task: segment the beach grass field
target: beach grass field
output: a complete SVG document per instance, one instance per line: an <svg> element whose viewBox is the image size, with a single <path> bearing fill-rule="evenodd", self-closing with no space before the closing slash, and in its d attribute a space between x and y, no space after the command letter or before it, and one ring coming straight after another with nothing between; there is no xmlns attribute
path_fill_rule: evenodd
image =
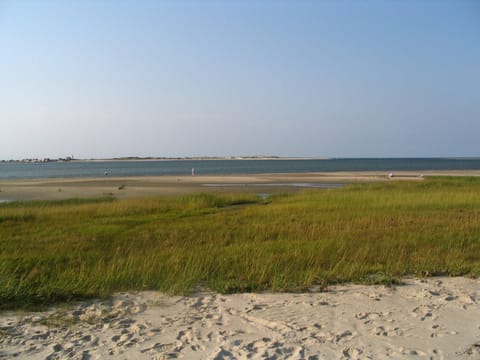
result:
<svg viewBox="0 0 480 360"><path fill-rule="evenodd" d="M397 181L347 185L340 189L310 190L286 194L276 193L264 199L253 193L204 193L137 199L115 199L111 197L49 201L0 203L0 307L4 309L25 308L29 309L59 302L96 297L105 297L118 291L158 290L171 294L187 294L200 288L223 293L259 291L305 291L312 287L323 288L333 283L352 282L371 284L399 283L404 276L459 275L480 276L480 177L433 177L420 181Z"/></svg>

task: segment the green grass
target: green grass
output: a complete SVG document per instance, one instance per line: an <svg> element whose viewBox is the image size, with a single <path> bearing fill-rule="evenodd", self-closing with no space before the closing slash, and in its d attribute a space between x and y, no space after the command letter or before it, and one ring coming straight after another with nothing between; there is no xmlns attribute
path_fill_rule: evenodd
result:
<svg viewBox="0 0 480 360"><path fill-rule="evenodd" d="M337 282L393 283L406 274L438 274L478 276L480 272L480 178L433 178L423 181L349 185L341 189L307 191L299 193L273 195L264 202L254 194L200 194L168 198L117 200L111 198L0 204L0 308L31 307L82 298L107 296L114 291L156 289L175 294L187 293L199 285L222 293L265 290L280 291L302 291L313 285L325 286Z"/></svg>

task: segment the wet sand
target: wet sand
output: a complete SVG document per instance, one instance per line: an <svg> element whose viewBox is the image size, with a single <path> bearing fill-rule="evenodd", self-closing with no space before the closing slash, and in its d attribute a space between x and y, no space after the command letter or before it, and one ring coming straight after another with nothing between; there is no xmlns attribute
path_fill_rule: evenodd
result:
<svg viewBox="0 0 480 360"><path fill-rule="evenodd" d="M444 175L453 176L480 176L480 171L429 171L425 172L395 172L390 180L387 172L354 172L310 173L266 174L244 175L188 176L125 177L79 178L24 180L0 180L0 200L16 201L79 198L88 198L106 196L113 196L118 198L175 195L196 192L226 191L233 192L246 191L250 192L267 193L293 191L318 184L341 184L357 182L395 181L404 180L423 180L422 176Z"/></svg>

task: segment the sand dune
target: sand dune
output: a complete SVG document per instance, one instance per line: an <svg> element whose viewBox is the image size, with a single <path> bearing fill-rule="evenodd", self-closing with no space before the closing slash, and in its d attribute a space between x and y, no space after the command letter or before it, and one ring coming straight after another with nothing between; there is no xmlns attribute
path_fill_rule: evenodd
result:
<svg viewBox="0 0 480 360"><path fill-rule="evenodd" d="M250 294L222 295L206 292L189 297L171 297L155 292L127 293L118 294L108 300L83 302L67 306L58 306L45 312L29 313L3 313L0 318L0 358L18 357L24 359L60 359L64 358L91 359L111 358L120 359L377 359L385 358L452 359L480 359L480 281L462 278L430 278L426 280L413 279L405 280L406 285L394 287L349 285L332 287L326 292L314 292L299 294Z"/></svg>

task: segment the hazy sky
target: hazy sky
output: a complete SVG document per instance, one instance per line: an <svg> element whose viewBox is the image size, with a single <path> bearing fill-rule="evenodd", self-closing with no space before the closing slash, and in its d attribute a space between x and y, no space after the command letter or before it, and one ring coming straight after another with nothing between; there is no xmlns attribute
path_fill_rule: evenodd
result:
<svg viewBox="0 0 480 360"><path fill-rule="evenodd" d="M341 1L242 1L238 0L210 1L44 1L0 0L0 159L73 155L78 158L128 156L274 155L287 156L377 157L397 156L480 156L480 0L422 1Z"/></svg>

